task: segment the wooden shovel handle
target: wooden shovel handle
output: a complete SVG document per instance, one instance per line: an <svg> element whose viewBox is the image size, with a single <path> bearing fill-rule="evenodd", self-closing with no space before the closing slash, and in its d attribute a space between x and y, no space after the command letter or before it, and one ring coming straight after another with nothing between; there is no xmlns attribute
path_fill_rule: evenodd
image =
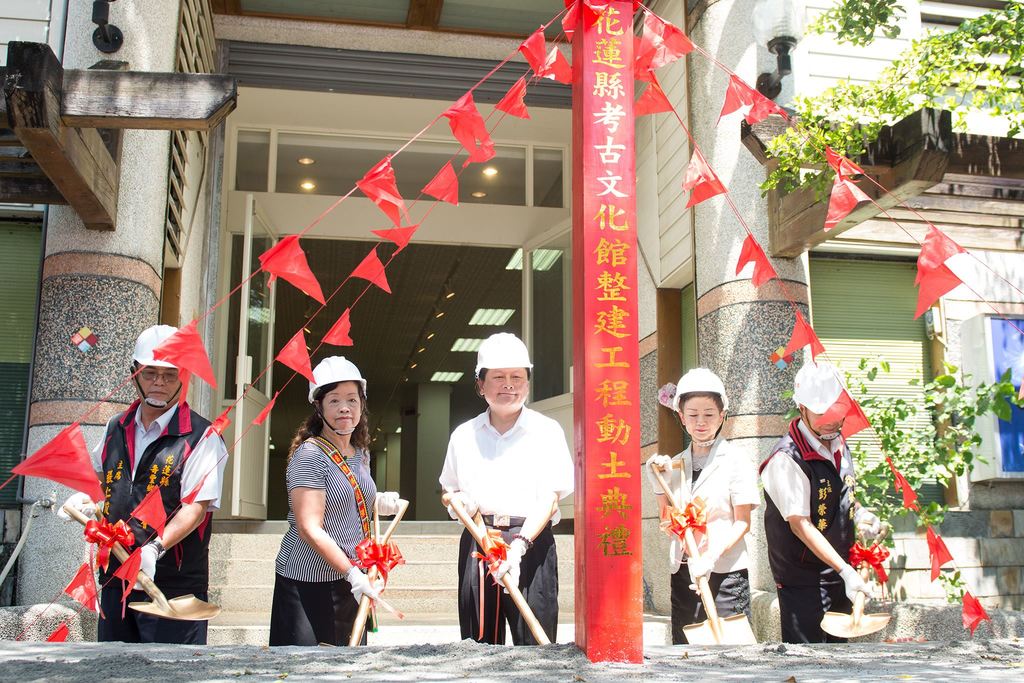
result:
<svg viewBox="0 0 1024 683"><path fill-rule="evenodd" d="M136 581L153 601L169 613L173 611L162 591L158 588L150 577L140 570L137 576ZM84 527L90 520L76 508L64 505L63 511ZM120 543L116 542L111 546L111 551L118 560L123 563L128 559L129 553Z"/></svg>
<svg viewBox="0 0 1024 683"><path fill-rule="evenodd" d="M365 595L361 598L348 645L353 648L358 645L362 639L371 604L371 598ZM379 533L379 518L375 520L378 542L382 544L387 544L398 524L402 519L408 508L409 500L399 499L399 509L381 537ZM373 565L368 572L368 578L371 584L376 580L379 573L377 567Z"/></svg>
<svg viewBox="0 0 1024 683"><path fill-rule="evenodd" d="M531 632L536 642L540 645L548 645L550 641L516 584L511 581L511 577L507 573L501 578L501 583L515 604ZM451 508L485 553L490 550L490 539L484 525L478 525L470 518L462 504L448 493L442 495L442 503Z"/></svg>

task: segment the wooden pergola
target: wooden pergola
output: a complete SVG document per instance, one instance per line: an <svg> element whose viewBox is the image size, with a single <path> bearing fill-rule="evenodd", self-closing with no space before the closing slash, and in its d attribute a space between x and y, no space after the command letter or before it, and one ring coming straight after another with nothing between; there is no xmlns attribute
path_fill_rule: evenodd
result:
<svg viewBox="0 0 1024 683"><path fill-rule="evenodd" d="M47 44L12 41L8 48L7 67L0 67L3 95L0 99L0 203L70 204L89 229L113 230L116 225L121 137L123 129L176 130L208 130L221 122L236 107L237 89L233 77L221 75L127 71L127 63L104 61L87 70L65 70Z"/></svg>
<svg viewBox="0 0 1024 683"><path fill-rule="evenodd" d="M866 177L856 184L879 204L863 202L832 230L826 233L823 227L829 201L817 196L813 187L803 187L788 193L775 190L768 191L770 255L792 258L829 240L843 241L858 240L917 246L882 213L880 206L917 238L923 240L929 221L965 247L1001 250L1024 249L1024 140L953 132L950 112L924 108L885 128L863 157L854 161L890 192L884 193ZM742 125L742 142L764 166L774 163L766 153L767 142L789 125L780 117L775 116L752 126Z"/></svg>

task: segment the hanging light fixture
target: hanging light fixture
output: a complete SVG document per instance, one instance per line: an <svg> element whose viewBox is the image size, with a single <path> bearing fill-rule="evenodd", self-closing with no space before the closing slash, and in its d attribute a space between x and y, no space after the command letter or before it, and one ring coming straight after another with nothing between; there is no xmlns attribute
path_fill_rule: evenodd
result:
<svg viewBox="0 0 1024 683"><path fill-rule="evenodd" d="M792 62L791 53L802 36L802 2L798 0L757 0L752 13L754 36L758 43L766 46L769 51L776 56L776 70L772 73L762 73L757 77L756 88L760 93L771 99L778 97L781 92L782 79L792 73Z"/></svg>

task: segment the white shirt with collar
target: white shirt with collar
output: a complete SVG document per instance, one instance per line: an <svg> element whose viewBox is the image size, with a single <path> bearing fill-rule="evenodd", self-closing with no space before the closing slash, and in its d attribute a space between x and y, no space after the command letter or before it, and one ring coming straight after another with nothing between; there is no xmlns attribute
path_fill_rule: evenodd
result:
<svg viewBox="0 0 1024 683"><path fill-rule="evenodd" d="M464 491L476 501L482 514L525 517L554 493L560 501L574 491L574 466L562 428L557 422L525 406L515 424L502 435L490 423L489 410L457 427L451 435L439 482L445 492ZM551 521L556 524L561 518L557 509Z"/></svg>
<svg viewBox="0 0 1024 683"><path fill-rule="evenodd" d="M811 482L797 463L786 454L773 456L760 473L766 495L770 497L784 519L788 521L792 516L810 517ZM819 456L835 465L835 455L840 453L840 477L853 476L852 456L842 435L832 442L833 449L826 446L800 419L797 423L798 429Z"/></svg>
<svg viewBox="0 0 1024 683"><path fill-rule="evenodd" d="M214 510L219 508L223 475L227 459L227 450L222 438L215 433L209 432L197 445L185 460L180 481L181 487L181 496L189 495L202 481L202 487L196 497L195 502L209 501L208 510ZM134 418L134 452L136 456L131 464L132 470L131 475L134 480L138 464L144 451L164 433L178 408L177 403L151 422L148 429L142 426L141 417L141 405L137 408ZM108 426L100 440L91 451L92 464L96 471L102 473L102 462L103 450L110 424L108 421ZM110 422L120 419L121 415L116 415Z"/></svg>
<svg viewBox="0 0 1024 683"><path fill-rule="evenodd" d="M723 438L717 438L707 460L696 481L691 484L693 468L692 462L692 446L672 458L674 462L682 462L683 468L673 468L668 483L679 506L683 507L699 496L704 502L707 522L707 534L694 534L701 551L707 550L707 538L721 538L727 535L734 521L734 505L758 506L760 502L755 464L749 455ZM712 570L716 573L726 573L748 568L749 563L745 542L742 538L718 559ZM670 568L675 572L684 558L683 545L678 537L673 537L669 551Z"/></svg>

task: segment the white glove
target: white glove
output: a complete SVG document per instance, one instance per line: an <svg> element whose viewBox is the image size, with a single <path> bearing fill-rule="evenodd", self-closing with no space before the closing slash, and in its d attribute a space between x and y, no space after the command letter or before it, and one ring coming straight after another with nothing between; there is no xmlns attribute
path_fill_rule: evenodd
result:
<svg viewBox="0 0 1024 683"><path fill-rule="evenodd" d="M88 518L95 518L98 508L91 498L86 494L81 492L77 492L68 497L57 513L58 517L68 522L72 518L64 511L63 507L66 506L76 510Z"/></svg>
<svg viewBox="0 0 1024 683"><path fill-rule="evenodd" d="M399 507L400 496L398 492L378 492L376 498L376 503L379 514L383 516L391 516L398 513Z"/></svg>
<svg viewBox="0 0 1024 683"><path fill-rule="evenodd" d="M662 473L662 477L668 481L671 474L672 457L665 455L653 454L646 462L645 472L654 493L657 494L664 494L663 488L652 470L652 466L657 467Z"/></svg>
<svg viewBox="0 0 1024 683"><path fill-rule="evenodd" d="M451 499L459 502L462 506L469 517L473 517L479 510L479 506L475 500L465 491L458 491L451 494ZM449 513L452 519L457 518L451 506L449 506Z"/></svg>
<svg viewBox="0 0 1024 683"><path fill-rule="evenodd" d="M353 565L345 576L351 585L351 591L354 598L358 604L364 595L376 600L382 588L383 581L379 577L372 585L366 574L357 567Z"/></svg>
<svg viewBox="0 0 1024 683"><path fill-rule="evenodd" d="M704 576L710 577L717 559L717 558L710 554L705 555L687 560L688 568L691 580L696 582L699 577Z"/></svg>
<svg viewBox="0 0 1024 683"><path fill-rule="evenodd" d="M155 579L156 568L159 552L154 544L148 544L142 547L140 554L141 558L140 571L147 575L151 579ZM142 589L141 584L135 583L134 589Z"/></svg>
<svg viewBox="0 0 1024 683"><path fill-rule="evenodd" d="M512 584L518 587L519 583L521 559L527 550L527 544L520 538L516 538L511 543L506 553L506 559L499 566L494 575L496 580L500 582L503 577L508 574Z"/></svg>
<svg viewBox="0 0 1024 683"><path fill-rule="evenodd" d="M879 534L881 530L881 522L877 515L869 509L862 507L858 507L856 511L854 519L857 530L868 542L873 541Z"/></svg>
<svg viewBox="0 0 1024 683"><path fill-rule="evenodd" d="M863 593L867 599L871 596L872 589L871 584L865 582L855 568L848 564L845 564L839 574L845 585L845 590L847 597L853 602L858 592Z"/></svg>

